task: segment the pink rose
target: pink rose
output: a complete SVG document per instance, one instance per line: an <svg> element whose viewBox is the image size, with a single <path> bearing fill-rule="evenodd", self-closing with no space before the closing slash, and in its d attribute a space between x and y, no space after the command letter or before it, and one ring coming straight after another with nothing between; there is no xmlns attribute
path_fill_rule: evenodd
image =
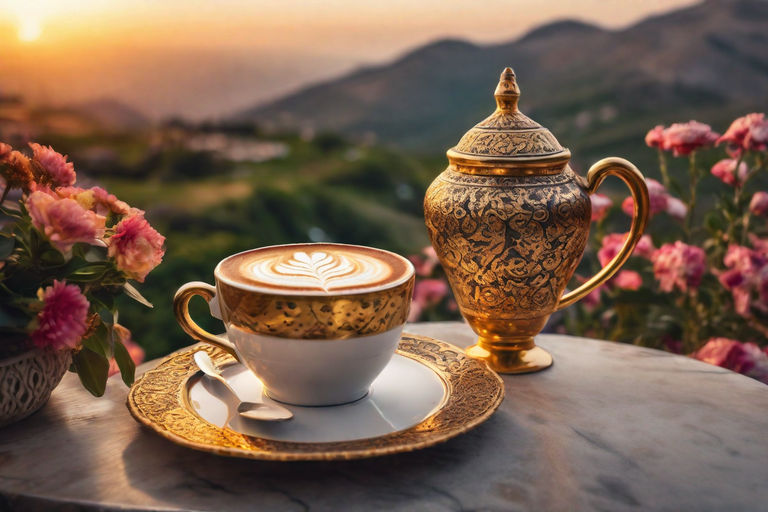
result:
<svg viewBox="0 0 768 512"><path fill-rule="evenodd" d="M591 219L594 223L603 220L613 205L613 201L606 195L596 193L591 196L591 210L592 208Z"/></svg>
<svg viewBox="0 0 768 512"><path fill-rule="evenodd" d="M430 245L423 248L420 255L410 255L408 258L414 266L416 275L423 277L427 277L431 275L436 267L439 263L439 260L433 247Z"/></svg>
<svg viewBox="0 0 768 512"><path fill-rule="evenodd" d="M446 297L449 291L448 283L442 279L421 279L416 281L414 289L410 313L409 314L409 321L414 321L418 319L424 310L439 303L442 299Z"/></svg>
<svg viewBox="0 0 768 512"><path fill-rule="evenodd" d="M444 298L448 294L449 288L447 282L442 279L423 279L417 281L414 288L413 299L414 301L429 305L434 305Z"/></svg>
<svg viewBox="0 0 768 512"><path fill-rule="evenodd" d="M638 290L642 285L642 278L638 272L627 270L622 270L612 280L613 284L622 289L631 290Z"/></svg>
<svg viewBox="0 0 768 512"><path fill-rule="evenodd" d="M666 211L668 206L669 196L664 186L656 180L648 178L646 182L648 188L650 203L650 214L653 215ZM627 197L622 204L622 211L630 217L634 215L634 202L632 197Z"/></svg>
<svg viewBox="0 0 768 512"><path fill-rule="evenodd" d="M729 338L712 338L702 347L692 355L696 359L734 371L768 383L768 355L754 343L749 342L743 343Z"/></svg>
<svg viewBox="0 0 768 512"><path fill-rule="evenodd" d="M42 191L35 191L28 196L26 203L26 207L32 219L33 225L46 236L51 243L64 254L68 254L74 244L80 242L92 244L98 244L98 239L103 238L106 218L83 208L77 201L68 198L58 199Z"/></svg>
<svg viewBox="0 0 768 512"><path fill-rule="evenodd" d="M115 259L118 268L133 279L142 283L148 273L161 263L165 251L163 247L165 237L161 236L140 214L121 220L115 227L115 234L108 241L108 254Z"/></svg>
<svg viewBox="0 0 768 512"><path fill-rule="evenodd" d="M632 255L647 259L651 259L656 249L650 236L646 234L647 235L642 235L635 248Z"/></svg>
<svg viewBox="0 0 768 512"><path fill-rule="evenodd" d="M33 161L40 165L45 174L40 181L45 184L50 183L53 187L68 186L73 185L76 180L76 174L72 163L66 161L67 157L57 152L50 146L46 147L35 143L28 143L33 151Z"/></svg>
<svg viewBox="0 0 768 512"><path fill-rule="evenodd" d="M718 278L723 287L731 292L734 303L734 308L737 313L745 318L751 316L751 306L763 310L768 310L768 257L760 252L743 246L730 245L724 259L724 264L727 270L721 273ZM753 292L757 292L757 300L753 300Z"/></svg>
<svg viewBox="0 0 768 512"><path fill-rule="evenodd" d="M743 162L739 165L738 174L735 171L738 160L736 159L722 159L715 164L711 169L711 174L717 177L724 183L731 186L740 186L744 181L748 172L747 164Z"/></svg>
<svg viewBox="0 0 768 512"><path fill-rule="evenodd" d="M666 211L668 215L677 220L681 221L685 219L688 212L688 208L686 204L681 200L672 196L668 196L667 206Z"/></svg>
<svg viewBox="0 0 768 512"><path fill-rule="evenodd" d="M597 307L600 303L602 294L602 287L597 287L584 297L581 302L588 310L592 310Z"/></svg>
<svg viewBox="0 0 768 512"><path fill-rule="evenodd" d="M618 253L623 245L629 234L628 232L623 234L613 233L605 236L602 241L602 246L598 253L598 258L602 266L606 266ZM649 259L655 250L653 243L649 235L643 235L637 243L632 255Z"/></svg>
<svg viewBox="0 0 768 512"><path fill-rule="evenodd" d="M764 217L768 216L768 193L763 191L757 191L753 196L750 202L749 207L750 212L755 215Z"/></svg>
<svg viewBox="0 0 768 512"><path fill-rule="evenodd" d="M652 147L663 149L665 145L664 126L662 125L658 125L650 130L645 137L645 142L647 146Z"/></svg>
<svg viewBox="0 0 768 512"><path fill-rule="evenodd" d="M88 301L76 285L68 285L63 281L54 281L53 285L42 291L41 296L43 303L43 308L37 316L37 329L30 334L31 342L38 348L50 348L55 350L68 349L74 349L79 343L87 329L88 310L90 306Z"/></svg>
<svg viewBox="0 0 768 512"><path fill-rule="evenodd" d="M126 203L120 200L100 187L93 187L88 189L72 186L56 188L55 194L62 198L68 198L76 200L84 209L92 210L98 214L106 217L111 213L118 215L144 215L143 211L131 207Z"/></svg>
<svg viewBox="0 0 768 512"><path fill-rule="evenodd" d="M423 308L422 304L413 301L411 302L407 322L417 322L420 318L423 312Z"/></svg>
<svg viewBox="0 0 768 512"><path fill-rule="evenodd" d="M719 134L713 132L710 126L696 121L690 121L687 123L677 123L672 125L664 131L664 149L668 150L672 150L675 156L687 155L700 148L713 145L718 140Z"/></svg>
<svg viewBox="0 0 768 512"><path fill-rule="evenodd" d="M143 211L131 207L125 202L120 200L112 194L108 193L105 189L98 187L94 187L89 190L93 193L94 199L94 207L98 214L105 215L105 216L110 212L119 215L144 215Z"/></svg>
<svg viewBox="0 0 768 512"><path fill-rule="evenodd" d="M126 328L119 324L114 324L113 329L120 341L125 347L134 364L139 365L144 361L145 351L137 343L132 340L131 332ZM119 373L119 367L113 357L110 361L109 376Z"/></svg>
<svg viewBox="0 0 768 512"><path fill-rule="evenodd" d="M752 113L734 120L726 132L717 141L717 143L726 142L730 151L734 154L738 154L743 150L753 150L760 151L768 149L768 121L763 113Z"/></svg>
<svg viewBox="0 0 768 512"><path fill-rule="evenodd" d="M666 292L671 292L675 287L684 292L698 287L707 268L705 252L700 248L688 245L680 241L666 244L654 252L651 259L655 276L659 283L660 289Z"/></svg>

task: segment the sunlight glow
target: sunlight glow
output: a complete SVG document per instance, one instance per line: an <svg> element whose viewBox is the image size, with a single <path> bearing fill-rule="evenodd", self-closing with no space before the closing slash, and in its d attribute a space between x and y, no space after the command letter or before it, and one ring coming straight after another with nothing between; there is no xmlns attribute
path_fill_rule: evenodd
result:
<svg viewBox="0 0 768 512"><path fill-rule="evenodd" d="M24 14L19 17L18 37L21 42L32 42L38 40L42 33L42 27L39 19L30 14Z"/></svg>

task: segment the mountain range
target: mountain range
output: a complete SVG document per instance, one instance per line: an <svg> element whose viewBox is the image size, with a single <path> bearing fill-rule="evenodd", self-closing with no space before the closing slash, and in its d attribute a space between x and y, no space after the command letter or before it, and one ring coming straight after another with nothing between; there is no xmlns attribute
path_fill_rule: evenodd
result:
<svg viewBox="0 0 768 512"><path fill-rule="evenodd" d="M602 155L604 151L637 148L647 130L657 124L696 119L723 131L733 117L757 110L764 111L768 105L768 2L764 0L712 0L650 18L616 32L573 20L560 21L537 28L517 40L503 44L479 45L459 40L442 40L419 48L388 64L360 69L339 78L310 86L273 102L248 109L235 116L273 128L308 128L341 133L354 138L368 138L430 155L455 144L463 133L494 109L493 93L500 71L507 65L515 69L522 92L520 110L552 130L561 142L586 159Z"/></svg>

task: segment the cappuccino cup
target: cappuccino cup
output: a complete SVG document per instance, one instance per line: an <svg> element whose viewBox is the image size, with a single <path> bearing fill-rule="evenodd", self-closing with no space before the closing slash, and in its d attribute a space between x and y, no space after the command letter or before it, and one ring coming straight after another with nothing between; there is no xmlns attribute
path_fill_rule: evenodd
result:
<svg viewBox="0 0 768 512"><path fill-rule="evenodd" d="M362 246L325 243L307 243L264 247L232 255L221 261L214 270L215 286L201 282L190 282L180 287L174 298L174 310L177 320L186 333L196 340L212 344L230 353L261 380L269 397L289 404L312 406L335 405L357 400L366 395L372 382L387 365L395 351L408 315L414 284L414 267L407 259L388 251ZM217 336L202 329L190 316L188 306L190 299L198 294L208 302L212 316L223 321L228 336Z"/></svg>

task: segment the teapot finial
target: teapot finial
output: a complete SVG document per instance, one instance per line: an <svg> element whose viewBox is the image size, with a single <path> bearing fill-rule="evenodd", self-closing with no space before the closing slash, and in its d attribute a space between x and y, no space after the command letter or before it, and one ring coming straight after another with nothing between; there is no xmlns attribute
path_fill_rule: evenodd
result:
<svg viewBox="0 0 768 512"><path fill-rule="evenodd" d="M520 94L520 90L516 81L516 77L514 72L511 67L506 67L501 74L499 83L494 93L498 109L504 111L509 111L513 112L518 110L517 106Z"/></svg>

